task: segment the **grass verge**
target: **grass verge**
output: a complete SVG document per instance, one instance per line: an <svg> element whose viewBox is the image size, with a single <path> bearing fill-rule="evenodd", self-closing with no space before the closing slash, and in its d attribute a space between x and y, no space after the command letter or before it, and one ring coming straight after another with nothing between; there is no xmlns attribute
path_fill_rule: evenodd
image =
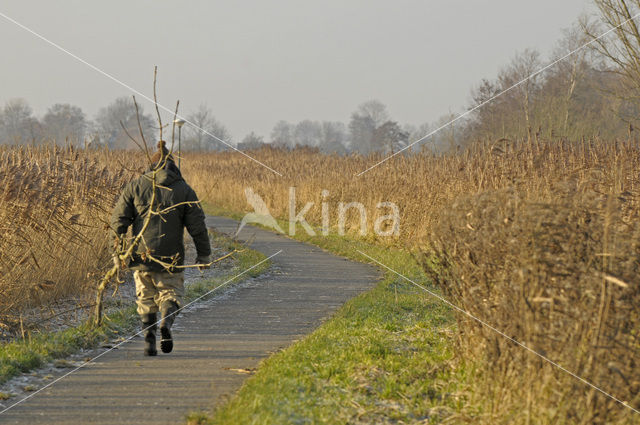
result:
<svg viewBox="0 0 640 425"><path fill-rule="evenodd" d="M307 337L264 361L255 375L248 379L238 393L226 404L218 408L212 416L199 412L188 416L189 424L354 423L401 423L427 421L435 423L460 411L464 400L458 387L465 381L465 368L453 365L452 341L455 323L452 312L427 294L389 271L372 290L349 301L329 320ZM404 275L424 285L429 285L425 274L409 253L335 235L310 237L303 231L297 231L295 239L311 243L336 254L358 261L366 260L355 249L363 251ZM239 214L209 207L208 213L238 218ZM283 229L289 223L281 222Z"/></svg>
<svg viewBox="0 0 640 425"><path fill-rule="evenodd" d="M138 317L136 313L136 307L129 302L123 303L119 302L112 302L101 326L93 327L88 321L76 327L56 332L44 332L31 335L27 338L14 341L0 345L0 384L21 373L27 372L43 366L56 359L64 358L82 349L94 348L121 336L127 336L138 328ZM228 238L215 234L212 243L217 246L223 244L228 250L239 249L240 251L236 256L237 264L225 275L212 279L199 281L187 287L184 301L189 302L197 298L241 272L258 263L266 258L262 253L243 247ZM256 276L265 271L269 266L268 260L233 281L239 281L249 276Z"/></svg>

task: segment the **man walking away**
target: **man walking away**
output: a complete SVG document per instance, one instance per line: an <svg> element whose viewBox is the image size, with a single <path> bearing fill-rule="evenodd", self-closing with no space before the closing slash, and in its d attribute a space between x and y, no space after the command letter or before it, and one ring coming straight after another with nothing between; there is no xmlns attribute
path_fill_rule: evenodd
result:
<svg viewBox="0 0 640 425"><path fill-rule="evenodd" d="M127 230L131 225L133 239L141 232L148 213L153 212L149 223L128 264L134 272L136 292L137 311L141 317L145 342L144 355L157 356L156 344L157 312L161 313L160 331L162 352L169 353L173 350L173 340L170 330L176 315L182 305L184 293L184 277L182 268L174 267L184 265L184 246L183 239L185 226L194 242L197 253L196 263L207 269L210 262L211 248L204 214L193 189L186 183L168 150L164 141L159 141L157 151L151 159L152 167L145 174L125 186L112 214L111 225L117 236L117 252L122 252L125 242ZM119 269L122 265L120 259L114 253L114 263ZM155 176L155 198L154 193L154 172Z"/></svg>

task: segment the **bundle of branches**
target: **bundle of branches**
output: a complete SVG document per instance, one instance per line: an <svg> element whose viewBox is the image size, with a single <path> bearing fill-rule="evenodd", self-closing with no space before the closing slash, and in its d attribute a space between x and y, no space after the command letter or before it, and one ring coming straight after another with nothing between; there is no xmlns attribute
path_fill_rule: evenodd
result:
<svg viewBox="0 0 640 425"><path fill-rule="evenodd" d="M140 229L135 233L130 232L129 236L115 234L115 229L111 229L111 236L115 243L113 247L114 265L100 277L97 287L93 321L94 325L101 325L103 317L103 296L109 284L113 282L117 284L123 283L119 275L120 269L133 259L133 255L138 255L146 261L154 262L162 266L164 270L171 273L192 267L208 267L240 251L236 250L207 264L187 265L179 265L180 260L177 255L171 258L159 258L149 249L145 239L145 233L148 228L158 227L167 215L177 212L180 207L188 205L199 205L201 201L189 201L174 203L170 202L168 206L162 204L162 194L172 190L161 185L158 179L158 175L173 158L175 142L175 128L179 121L178 117L179 101L177 101L171 126L171 136L170 151L166 147L166 143L163 139L163 124L157 97L157 67L155 67L153 84L154 104L157 116L159 135L160 140L157 145L159 154L158 158L154 159L142 126L139 106L134 95L133 102L135 106L139 135L135 136L130 133L122 121L121 126L127 135L146 157L148 171L143 178L148 179L151 185L149 202L142 214L142 223ZM178 150L178 158L182 153Z"/></svg>
<svg viewBox="0 0 640 425"><path fill-rule="evenodd" d="M453 303L506 334L502 335L466 315L459 314L460 352L463 358L480 365L480 372L470 396L485 407L486 423L523 423L534 418L536 423L638 423L637 413L505 337L510 337L640 411L640 223L633 207L639 193L603 191L601 181L595 178L590 181L572 181L554 185L544 199L533 199L530 193L512 189L486 192L453 203L434 228L428 246L423 251L425 269ZM427 260L438 267L426 266Z"/></svg>

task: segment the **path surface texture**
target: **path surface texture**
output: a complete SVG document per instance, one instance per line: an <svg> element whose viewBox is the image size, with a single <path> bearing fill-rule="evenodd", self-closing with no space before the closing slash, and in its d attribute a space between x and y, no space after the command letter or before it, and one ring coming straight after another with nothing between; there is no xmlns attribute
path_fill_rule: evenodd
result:
<svg viewBox="0 0 640 425"><path fill-rule="evenodd" d="M248 226L239 234L239 240L252 240L251 247L268 255L283 251L272 259L272 268L266 274L238 285L227 293L209 300L181 314L174 325L174 353L147 358L142 355L142 338L136 338L65 378L1 415L0 424L182 424L187 413L199 410L209 410L235 392L247 376L239 371L256 367L261 360L312 331L349 299L373 286L379 275L376 269L332 255L318 248L289 239L271 232ZM237 222L226 218L208 217L207 222L210 227L227 234L235 234Z"/></svg>

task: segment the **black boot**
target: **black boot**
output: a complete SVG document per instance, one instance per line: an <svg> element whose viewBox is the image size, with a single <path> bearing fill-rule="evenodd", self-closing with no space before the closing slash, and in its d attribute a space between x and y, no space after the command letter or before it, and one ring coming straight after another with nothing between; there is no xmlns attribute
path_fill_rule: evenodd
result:
<svg viewBox="0 0 640 425"><path fill-rule="evenodd" d="M148 314L144 314L141 316L142 320L142 324L144 332L144 338L145 342L144 353L145 356L156 356L157 354L156 344L157 314L155 313L150 313Z"/></svg>
<svg viewBox="0 0 640 425"><path fill-rule="evenodd" d="M166 301L161 307L162 320L160 324L161 339L160 346L163 353L170 353L173 348L173 344L172 335L170 331L171 328L178 311L178 305L173 301Z"/></svg>

